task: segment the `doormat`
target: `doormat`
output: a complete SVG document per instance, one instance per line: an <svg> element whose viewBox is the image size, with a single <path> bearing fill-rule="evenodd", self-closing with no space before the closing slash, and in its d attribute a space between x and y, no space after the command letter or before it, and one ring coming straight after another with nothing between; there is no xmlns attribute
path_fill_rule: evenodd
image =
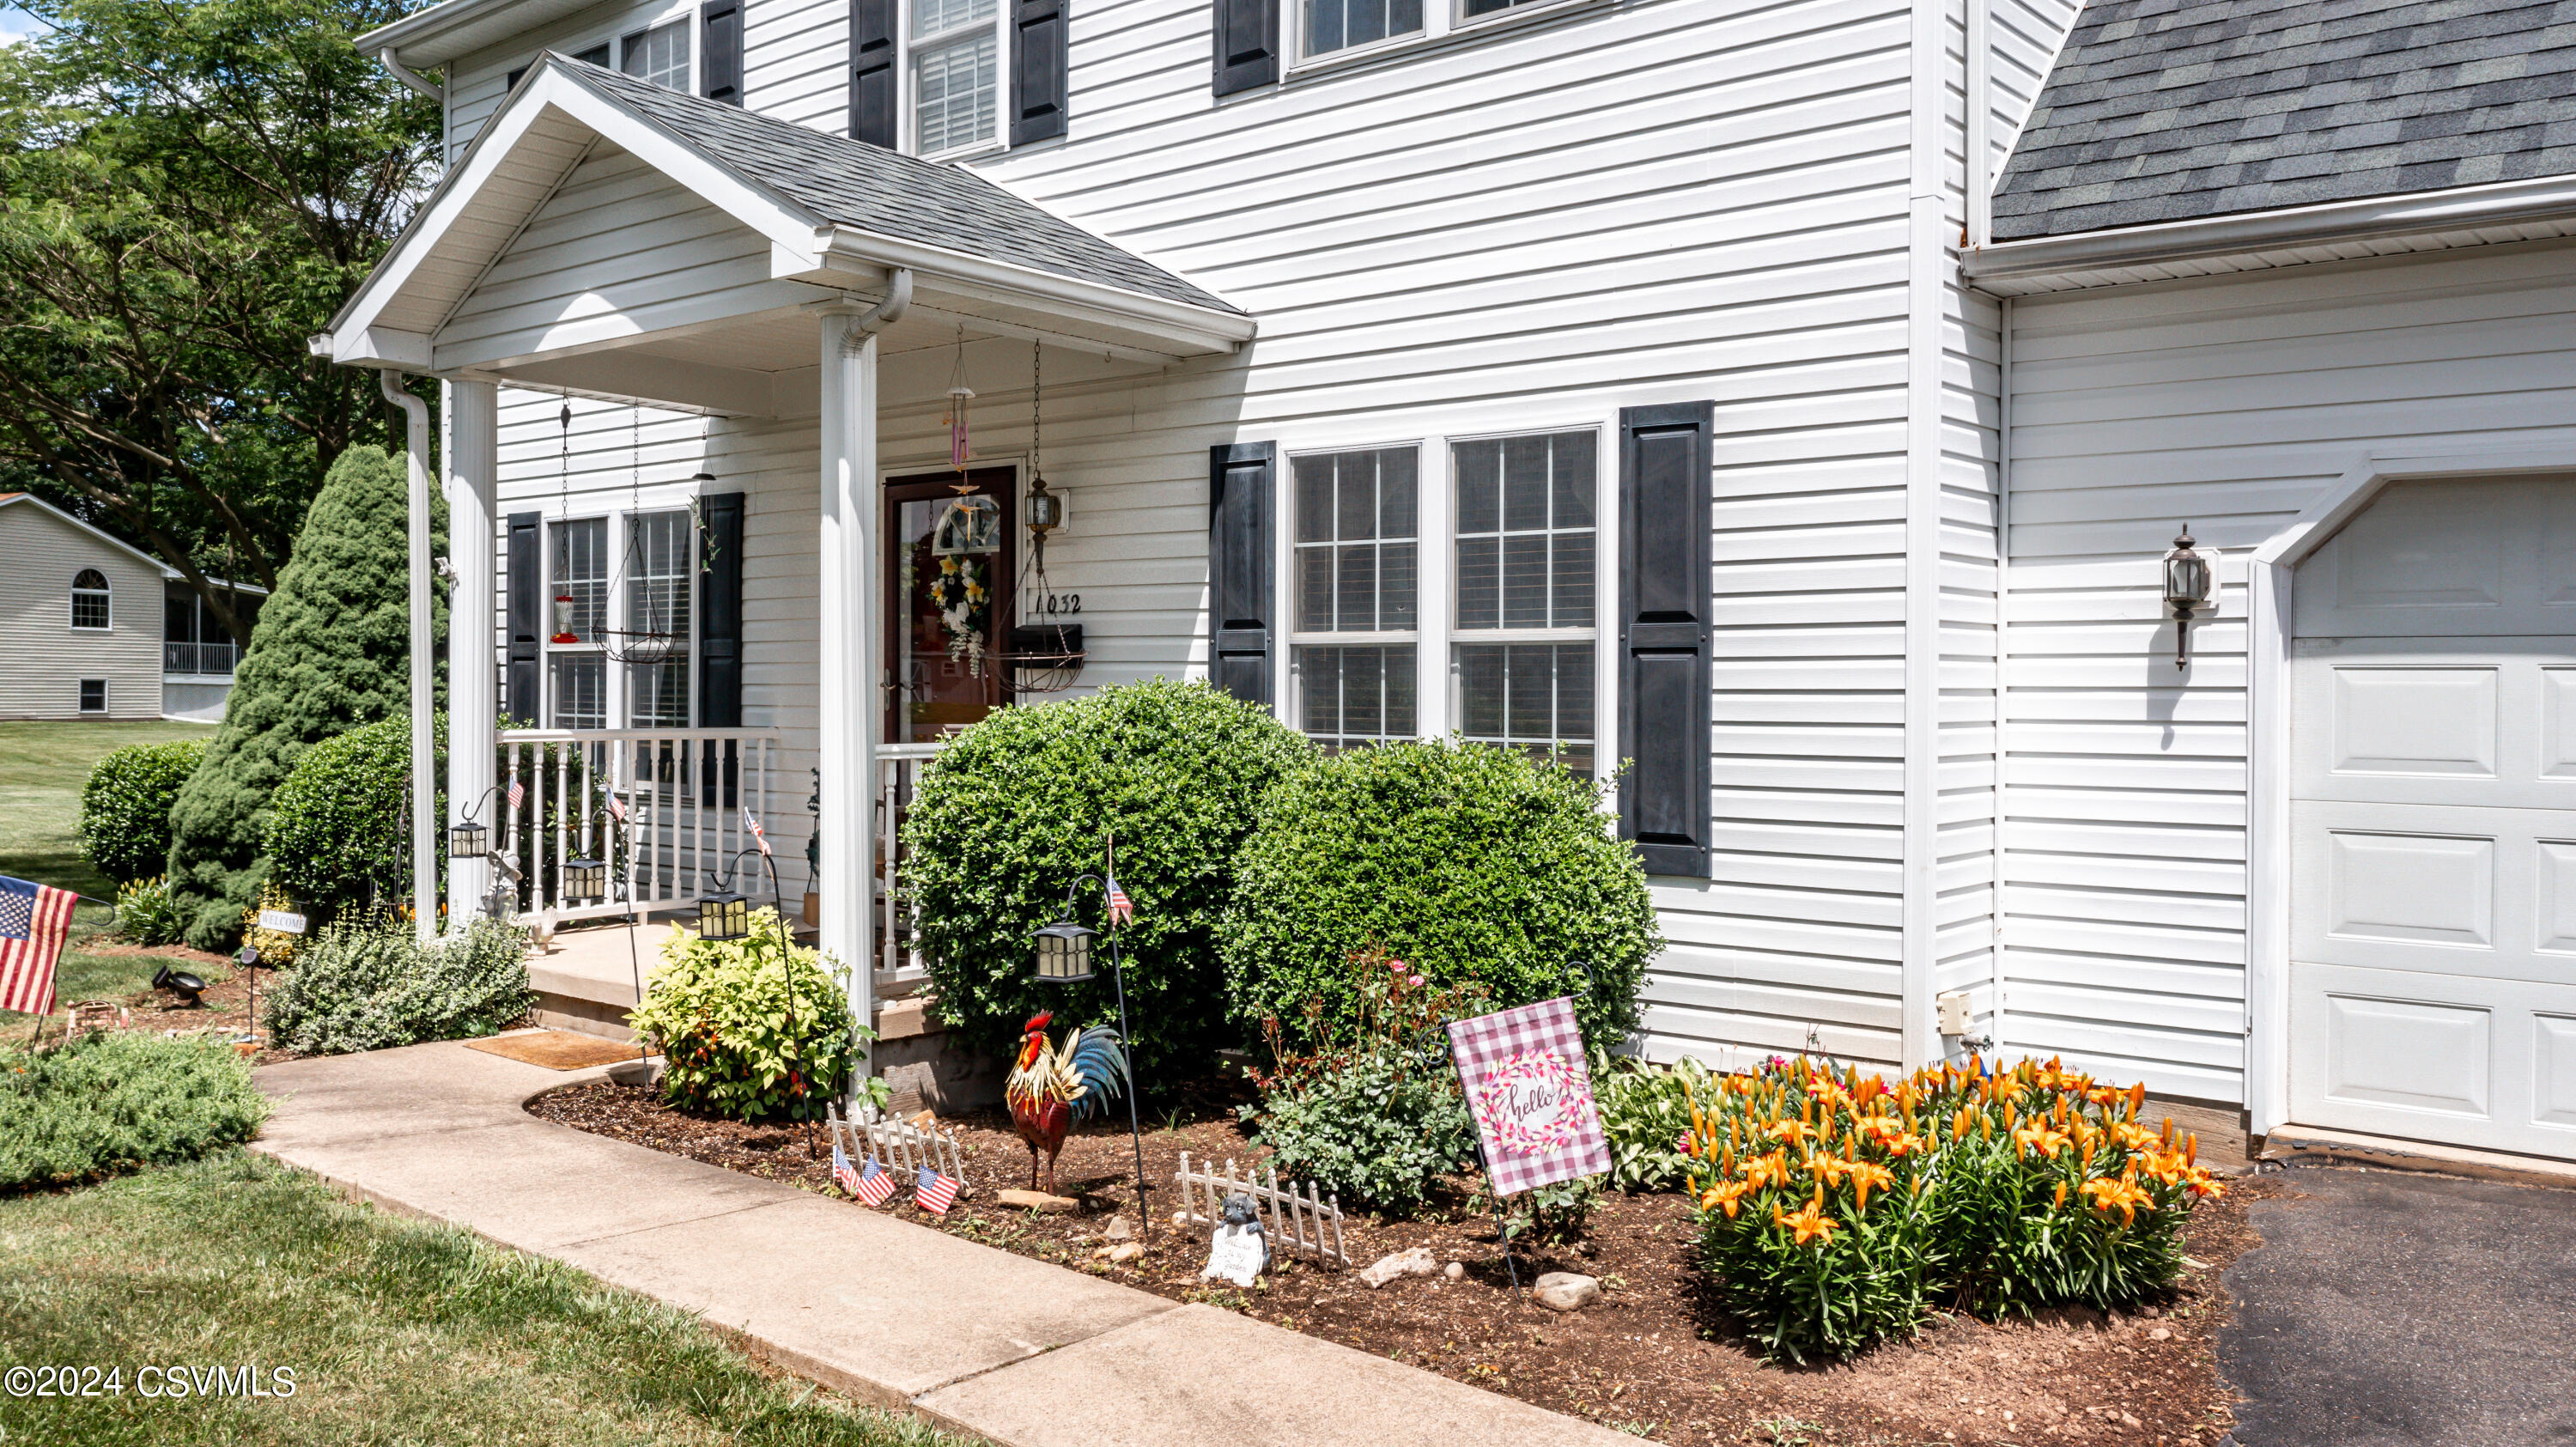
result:
<svg viewBox="0 0 2576 1447"><path fill-rule="evenodd" d="M623 1043L583 1033L549 1029L536 1032L466 1041L468 1048L559 1071L568 1071L642 1058L644 1051L635 1043Z"/></svg>

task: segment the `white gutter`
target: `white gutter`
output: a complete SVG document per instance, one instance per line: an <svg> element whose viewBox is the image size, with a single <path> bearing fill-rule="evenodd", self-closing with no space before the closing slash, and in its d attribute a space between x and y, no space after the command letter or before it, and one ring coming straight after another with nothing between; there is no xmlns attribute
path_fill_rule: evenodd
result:
<svg viewBox="0 0 2576 1447"><path fill-rule="evenodd" d="M378 61L404 86L442 105L446 102L443 85L434 83L400 63L397 51L390 46L377 51Z"/></svg>
<svg viewBox="0 0 2576 1447"><path fill-rule="evenodd" d="M1972 282L2040 282L2123 268L2278 250L2284 248L2561 220L2576 219L2576 176L2559 175L2511 182L2275 210L1980 246L1962 256L1962 273Z"/></svg>
<svg viewBox="0 0 2576 1447"><path fill-rule="evenodd" d="M909 268L898 267L891 270L888 294L874 307L853 319L848 325L842 338L842 356L855 359L864 349L869 338L900 321L909 309L913 293L914 275Z"/></svg>
<svg viewBox="0 0 2576 1447"><path fill-rule="evenodd" d="M424 945L436 937L438 884L435 847L440 823L436 811L432 652L434 646L430 584L431 497L427 405L401 387L402 372L386 368L379 373L383 396L406 412L407 426L409 663L415 932Z"/></svg>

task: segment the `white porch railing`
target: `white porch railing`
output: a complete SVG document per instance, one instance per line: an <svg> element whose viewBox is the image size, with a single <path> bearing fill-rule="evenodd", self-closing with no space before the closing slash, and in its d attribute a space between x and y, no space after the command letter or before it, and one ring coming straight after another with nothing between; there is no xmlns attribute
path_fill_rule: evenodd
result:
<svg viewBox="0 0 2576 1447"><path fill-rule="evenodd" d="M881 981L900 983L925 976L926 966L914 945L917 904L910 892L901 886L901 866L904 856L900 830L903 817L917 791L922 772L941 750L941 742L879 746L877 752L880 779L876 802L875 861L870 876L875 903L874 920L878 930L877 972Z"/></svg>
<svg viewBox="0 0 2576 1447"><path fill-rule="evenodd" d="M780 743L776 729L624 729L620 730L504 730L496 775L493 849L519 869L515 912L521 919L568 920L683 907L712 892L739 850L756 846L743 822L745 810L769 829L776 816L773 783ZM564 864L575 858L607 863L606 897L570 897L564 886ZM760 903L770 894L766 875L746 860L734 887Z"/></svg>

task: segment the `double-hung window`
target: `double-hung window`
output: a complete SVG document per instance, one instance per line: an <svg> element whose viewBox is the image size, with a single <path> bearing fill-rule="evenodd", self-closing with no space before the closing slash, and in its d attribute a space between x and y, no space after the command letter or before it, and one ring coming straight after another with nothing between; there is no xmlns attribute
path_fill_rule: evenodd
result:
<svg viewBox="0 0 2576 1447"><path fill-rule="evenodd" d="M685 92L691 90L690 71L689 21L684 18L625 36L620 45L620 68L624 73L658 85Z"/></svg>
<svg viewBox="0 0 2576 1447"><path fill-rule="evenodd" d="M1456 730L1470 739L1525 748L1588 776L1595 772L1597 433L1586 430L1455 442L1450 450L1454 485Z"/></svg>
<svg viewBox="0 0 2576 1447"><path fill-rule="evenodd" d="M550 525L549 668L550 724L558 729L600 729L608 726L607 665L604 649L609 600L608 521L602 517L556 522Z"/></svg>
<svg viewBox="0 0 2576 1447"><path fill-rule="evenodd" d="M1305 14L1302 54L1313 57L1416 33L1423 29L1424 0L1304 0Z"/></svg>
<svg viewBox="0 0 2576 1447"><path fill-rule="evenodd" d="M675 509L552 522L547 529L547 656L548 726L561 729L691 727L697 526L689 510Z"/></svg>
<svg viewBox="0 0 2576 1447"><path fill-rule="evenodd" d="M930 157L991 143L998 134L1001 86L1000 8L997 0L910 0L909 47L915 153Z"/></svg>
<svg viewBox="0 0 2576 1447"><path fill-rule="evenodd" d="M1414 736L1417 723L1415 675L1418 641L1418 449L1410 446L1306 455L1293 458L1296 710L1301 729L1330 749Z"/></svg>
<svg viewBox="0 0 2576 1447"><path fill-rule="evenodd" d="M630 516L629 576L625 585L625 635L637 656L626 665L629 726L686 728L690 723L690 681L691 587L694 571L694 524L688 511L670 511Z"/></svg>
<svg viewBox="0 0 2576 1447"><path fill-rule="evenodd" d="M70 591L70 627L83 630L108 630L111 626L112 589L104 574L98 570L85 568L78 571L73 580Z"/></svg>

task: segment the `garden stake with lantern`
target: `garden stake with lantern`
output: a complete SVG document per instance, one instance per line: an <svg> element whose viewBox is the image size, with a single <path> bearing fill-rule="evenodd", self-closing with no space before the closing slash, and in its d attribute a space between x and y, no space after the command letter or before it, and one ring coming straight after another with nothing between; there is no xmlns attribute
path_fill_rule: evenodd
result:
<svg viewBox="0 0 2576 1447"><path fill-rule="evenodd" d="M1132 1063L1132 1043L1123 991L1123 971L1118 932L1124 913L1118 906L1124 897L1114 884L1114 836L1104 835L1106 876L1083 873L1068 888L1061 919L1032 933L1037 946L1036 971L1041 982L1070 985L1091 979L1091 941L1099 934L1073 920L1077 895L1086 881L1100 889L1110 928L1110 960L1121 1048L1129 1054L1127 1089L1138 1198L1141 1241L1150 1242L1151 1216L1141 1146L1141 1128L1137 1102L1138 1087Z"/></svg>

